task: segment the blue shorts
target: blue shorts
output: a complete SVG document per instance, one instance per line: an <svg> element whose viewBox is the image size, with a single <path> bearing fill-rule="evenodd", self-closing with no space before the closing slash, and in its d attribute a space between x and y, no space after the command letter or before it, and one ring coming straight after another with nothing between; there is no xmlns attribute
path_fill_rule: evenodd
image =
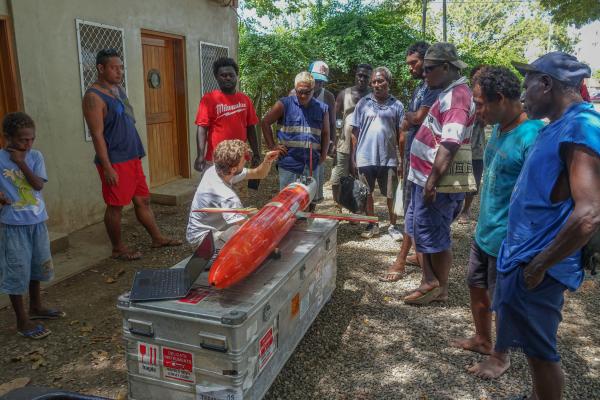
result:
<svg viewBox="0 0 600 400"><path fill-rule="evenodd" d="M519 267L512 271L505 273L498 272L497 277L493 308L497 312L496 321L497 329L496 350L505 352L510 349L518 349L523 351L527 356L557 363L560 359L557 349L557 332L559 324L562 319L561 311L564 303L564 291L568 288L547 274L539 285L532 290L528 290L525 285L523 273L523 268Z"/></svg>
<svg viewBox="0 0 600 400"><path fill-rule="evenodd" d="M30 281L48 281L53 278L54 270L50 250L50 242L46 224L44 222L33 225L8 225L0 224L0 293L12 295L22 295L28 292Z"/></svg>
<svg viewBox="0 0 600 400"><path fill-rule="evenodd" d="M279 185L281 190L291 183L295 182L302 176L309 176L310 172L308 168L309 167L305 167L303 174L298 174L291 171L286 170L280 167L278 170L279 172ZM321 165L315 170L313 170L313 177L316 181L317 185L317 192L312 202L317 203L323 199L323 189L322 187L323 183L320 178L320 170L325 168Z"/></svg>
<svg viewBox="0 0 600 400"><path fill-rule="evenodd" d="M431 204L425 204L423 198L424 188L414 183L411 187L412 192L410 198L410 203L405 215L405 231L414 241L417 252L428 254L437 253L444 251L451 247L451 231L450 227L455 218L459 215L465 195L464 193L437 193L435 201Z"/></svg>

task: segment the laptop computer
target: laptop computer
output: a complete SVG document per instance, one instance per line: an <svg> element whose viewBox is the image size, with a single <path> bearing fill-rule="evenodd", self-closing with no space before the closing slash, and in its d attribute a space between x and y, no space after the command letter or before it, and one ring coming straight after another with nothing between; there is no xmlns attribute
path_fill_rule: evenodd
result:
<svg viewBox="0 0 600 400"><path fill-rule="evenodd" d="M140 301L163 300L183 298L187 295L193 284L203 271L209 268L217 254L215 251L213 236L210 230L192 256L184 268L174 268L163 270L139 270L135 275L130 295L129 297L131 301Z"/></svg>

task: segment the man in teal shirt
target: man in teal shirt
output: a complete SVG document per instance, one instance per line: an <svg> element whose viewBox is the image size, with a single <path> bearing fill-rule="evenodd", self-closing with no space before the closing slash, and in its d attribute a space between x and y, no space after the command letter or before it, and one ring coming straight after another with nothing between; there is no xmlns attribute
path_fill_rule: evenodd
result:
<svg viewBox="0 0 600 400"><path fill-rule="evenodd" d="M496 260L502 242L506 235L509 204L513 189L530 148L533 144L543 123L538 120L528 120L520 101L520 82L516 75L505 67L485 67L474 77L473 96L478 116L485 124L496 124L484 154L484 165L480 212L474 240L471 246L467 280L470 289L471 307L475 328L475 335L469 338L456 340L452 343L456 347L488 355L484 360L470 367L469 371L477 376L490 379L500 376L511 365L508 356L505 352L492 352L492 313L490 309L496 282Z"/></svg>

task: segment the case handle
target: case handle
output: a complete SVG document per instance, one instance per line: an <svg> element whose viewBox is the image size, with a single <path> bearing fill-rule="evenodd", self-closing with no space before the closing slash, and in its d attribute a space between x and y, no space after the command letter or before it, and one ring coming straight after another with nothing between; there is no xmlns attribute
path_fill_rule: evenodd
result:
<svg viewBox="0 0 600 400"><path fill-rule="evenodd" d="M150 322L143 321L132 319L128 320L129 331L134 334L150 337L154 337L153 324Z"/></svg>
<svg viewBox="0 0 600 400"><path fill-rule="evenodd" d="M205 349L210 350L221 352L227 352L227 339L225 336L202 332L198 334L200 338L200 346Z"/></svg>

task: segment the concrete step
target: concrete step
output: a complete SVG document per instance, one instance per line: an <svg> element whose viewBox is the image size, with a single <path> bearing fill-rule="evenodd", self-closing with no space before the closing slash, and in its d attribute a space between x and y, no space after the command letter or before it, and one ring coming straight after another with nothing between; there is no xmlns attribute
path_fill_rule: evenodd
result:
<svg viewBox="0 0 600 400"><path fill-rule="evenodd" d="M60 252L67 250L69 246L69 238L68 234L54 231L49 231L50 246L51 252L54 255Z"/></svg>
<svg viewBox="0 0 600 400"><path fill-rule="evenodd" d="M153 203L176 206L184 203L192 199L199 182L199 176L198 178L186 179L181 179L150 189L151 199Z"/></svg>

